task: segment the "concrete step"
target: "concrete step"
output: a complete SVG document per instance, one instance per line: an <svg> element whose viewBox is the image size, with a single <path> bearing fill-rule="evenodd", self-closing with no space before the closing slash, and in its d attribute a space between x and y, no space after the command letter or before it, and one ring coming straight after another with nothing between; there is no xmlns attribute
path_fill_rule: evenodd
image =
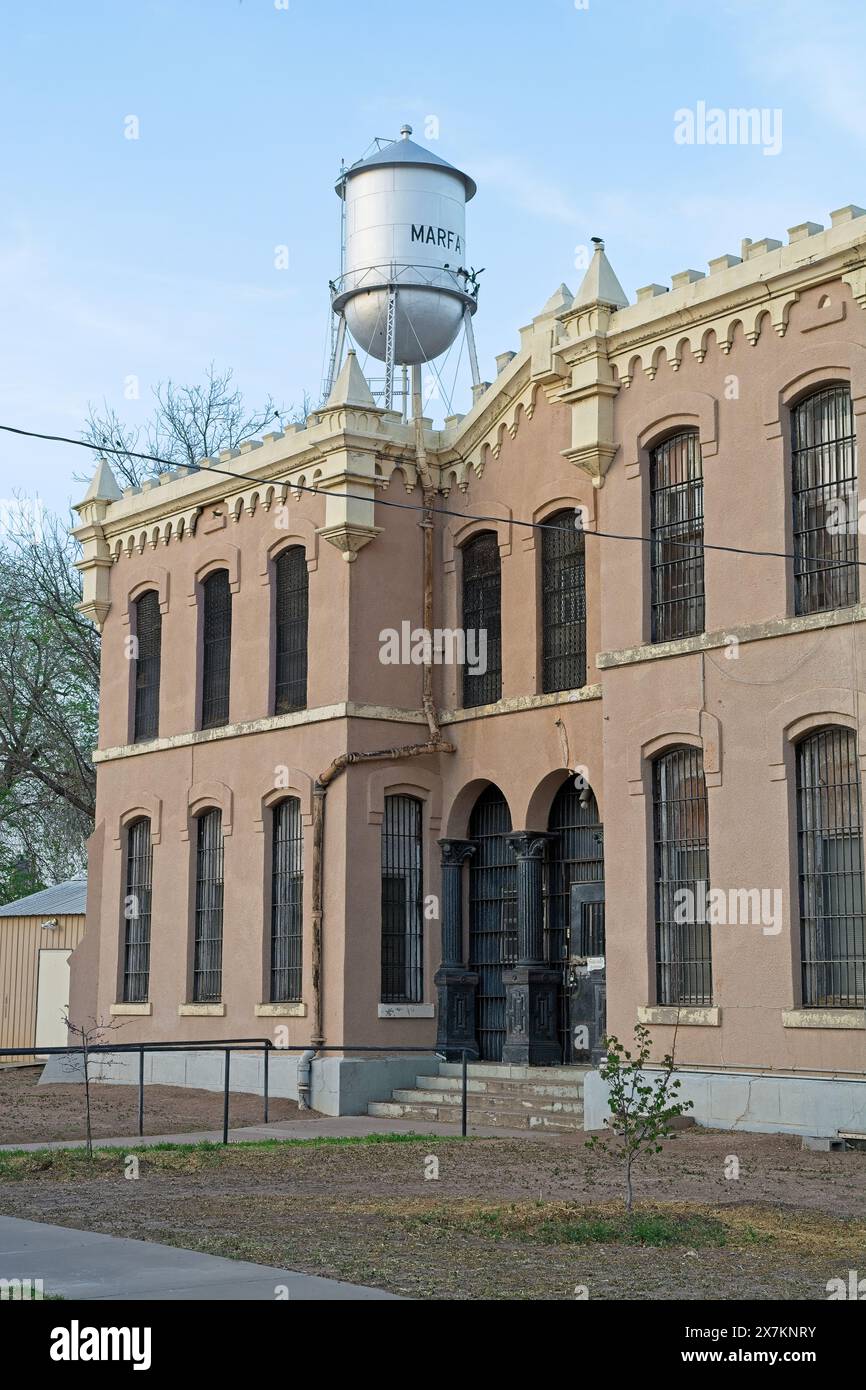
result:
<svg viewBox="0 0 866 1390"><path fill-rule="evenodd" d="M467 1077L473 1079L533 1081L539 1084L554 1084L568 1082L574 1084L583 1078L592 1069L586 1066L531 1067L492 1063L468 1063L467 1068ZM439 1076L444 1077L453 1077L462 1075L462 1063L441 1062L439 1066Z"/></svg>
<svg viewBox="0 0 866 1390"><path fill-rule="evenodd" d="M539 1113L569 1113L583 1115L583 1101L573 1095L570 1099L544 1098L517 1093L496 1095L481 1095L467 1092L467 1109L473 1113L479 1109L490 1109ZM462 1102L461 1092L457 1091L431 1093L417 1087L417 1089L396 1089L391 1093L394 1102L422 1105L447 1105L460 1106Z"/></svg>
<svg viewBox="0 0 866 1390"><path fill-rule="evenodd" d="M472 1126L513 1129L542 1129L552 1132L583 1132L583 1115L563 1113L549 1114L524 1110L486 1109L480 1107L471 1109L469 1115ZM391 1101L368 1103L368 1115L379 1118L406 1119L455 1124L459 1125L461 1117L461 1106L440 1104L418 1104Z"/></svg>
<svg viewBox="0 0 866 1390"><path fill-rule="evenodd" d="M583 1075L567 1083L551 1084L534 1080L530 1082L510 1080L468 1078L467 1087L469 1094L493 1095L498 1094L533 1095L541 1097L559 1097L566 1099L583 1094ZM417 1076L415 1082L416 1088L436 1093L461 1089L461 1078L452 1076Z"/></svg>

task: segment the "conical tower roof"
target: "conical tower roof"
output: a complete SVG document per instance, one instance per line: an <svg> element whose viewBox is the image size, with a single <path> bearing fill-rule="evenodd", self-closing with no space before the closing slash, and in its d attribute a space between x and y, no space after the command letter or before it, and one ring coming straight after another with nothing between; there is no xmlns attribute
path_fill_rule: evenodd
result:
<svg viewBox="0 0 866 1390"><path fill-rule="evenodd" d="M350 166L337 182L335 186L339 196L344 196L344 181L365 169L395 165L428 166L442 168L457 175L464 183L467 201L473 197L477 190L477 185L470 177L442 158L411 140L412 126L404 125L401 131L401 137Z"/></svg>

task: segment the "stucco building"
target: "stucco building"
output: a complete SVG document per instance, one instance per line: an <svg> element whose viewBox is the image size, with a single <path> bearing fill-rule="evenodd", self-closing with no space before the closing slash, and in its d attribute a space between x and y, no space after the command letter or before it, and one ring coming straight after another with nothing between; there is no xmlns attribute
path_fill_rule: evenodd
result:
<svg viewBox="0 0 866 1390"><path fill-rule="evenodd" d="M853 206L791 229L786 245L766 239L645 289L629 304L600 245L575 297L561 285L463 415L435 430L378 407L352 354L324 406L298 426L121 494L103 463L79 509L85 611L103 631L97 826L90 849L87 932L72 961L72 1014L125 1016L124 1040L241 1038L274 1031L292 1046L435 1046L495 1063L589 1066L604 1022L622 1039L643 1019L660 1056L673 1045L701 1121L818 1133L866 1129L866 944L863 894L864 636L857 470L866 422L866 212ZM330 1108L358 1108L419 1067L368 1058L353 1061L351 1097L332 1062ZM411 638L425 616L425 534L432 535L432 625L446 632L425 674L423 644ZM462 667L448 657L464 631L486 640ZM425 468L436 486L432 511L423 511Z"/></svg>

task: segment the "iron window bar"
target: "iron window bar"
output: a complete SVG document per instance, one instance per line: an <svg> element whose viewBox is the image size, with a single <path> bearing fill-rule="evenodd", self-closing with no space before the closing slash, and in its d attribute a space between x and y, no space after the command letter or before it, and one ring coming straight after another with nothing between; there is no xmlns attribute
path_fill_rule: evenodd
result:
<svg viewBox="0 0 866 1390"><path fill-rule="evenodd" d="M217 1002L221 1001L223 921L223 841L221 812L216 808L199 815L197 826L195 936L194 947L193 1002Z"/></svg>
<svg viewBox="0 0 866 1390"><path fill-rule="evenodd" d="M270 1002L299 1002L302 998L303 892L303 838L300 800L294 796L279 802L273 809L272 824L271 954L270 989Z"/></svg>
<svg viewBox="0 0 866 1390"><path fill-rule="evenodd" d="M802 740L796 748L798 865L801 935L802 996L805 1007L863 1007L866 1002L866 932L861 796L856 732L843 726L819 730Z"/></svg>
<svg viewBox="0 0 866 1390"><path fill-rule="evenodd" d="M852 606L859 598L858 545L858 485L855 423L849 387L837 386L811 393L791 411L794 571L795 613L799 615ZM835 504L838 525L830 525Z"/></svg>
<svg viewBox="0 0 866 1390"><path fill-rule="evenodd" d="M650 542L652 642L662 642L697 635L703 632L705 620L704 585L704 531L702 457L696 431L685 431L674 435L652 450L650 458L650 492L651 538Z"/></svg>
<svg viewBox="0 0 866 1390"><path fill-rule="evenodd" d="M462 548L462 620L466 643L473 632L477 643L482 632L486 637L486 672L477 674L467 662L463 669L463 703L465 707L475 707L498 701L501 697L501 569L497 534L488 530L471 538Z"/></svg>
<svg viewBox="0 0 866 1390"><path fill-rule="evenodd" d="M550 528L542 533L542 686L545 693L581 688L586 682L586 594L584 533L575 526L574 510L558 512L548 520Z"/></svg>
<svg viewBox="0 0 866 1390"><path fill-rule="evenodd" d="M411 1003L423 1000L423 881L422 802L406 794L386 796L381 841L381 999L383 1003Z"/></svg>
<svg viewBox="0 0 866 1390"><path fill-rule="evenodd" d="M205 729L225 725L229 720L232 604L228 570L213 571L203 582L203 653L201 727Z"/></svg>
<svg viewBox="0 0 866 1390"><path fill-rule="evenodd" d="M304 709L307 703L308 627L308 575L305 551L301 546L293 546L281 552L275 562L276 612L275 653L276 662L275 685L275 713L279 714Z"/></svg>
<svg viewBox="0 0 866 1390"><path fill-rule="evenodd" d="M124 908L125 930L124 936L123 999L124 1003L142 1003L148 1000L151 926L152 870L151 822L147 817L132 822L127 831L126 889Z"/></svg>
<svg viewBox="0 0 866 1390"><path fill-rule="evenodd" d="M161 615L157 591L149 590L136 600L134 608L137 649L134 680L135 699L134 712L134 741L144 741L158 737L160 676L161 672Z"/></svg>
<svg viewBox="0 0 866 1390"><path fill-rule="evenodd" d="M711 936L705 908L709 880L708 817L706 787L701 750L691 747L677 747L657 757L653 764L653 811L654 835L656 972L657 1000L660 1005L710 1005L712 1001Z"/></svg>

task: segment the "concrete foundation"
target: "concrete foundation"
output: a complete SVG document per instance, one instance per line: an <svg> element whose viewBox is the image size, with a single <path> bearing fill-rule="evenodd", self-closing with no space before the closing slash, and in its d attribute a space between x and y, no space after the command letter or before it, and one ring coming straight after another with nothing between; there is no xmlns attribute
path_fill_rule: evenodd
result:
<svg viewBox="0 0 866 1390"><path fill-rule="evenodd" d="M369 1101L388 1099L393 1090L412 1085L417 1076L436 1075L440 1059L430 1054L368 1058L350 1057L323 1057L312 1060L312 1109L333 1116L366 1114ZM221 1092L224 1085L224 1053L195 1050L187 1053L152 1052L145 1055L144 1085L169 1085ZM125 1052L112 1055L101 1054L90 1061L90 1078L105 1084L138 1085L140 1060L136 1053ZM232 1052L230 1081L232 1090L261 1095L264 1087L264 1063L261 1053ZM274 1052L269 1055L269 1094L276 1098L298 1099L297 1071L300 1055ZM83 1082L83 1063L79 1054L66 1057L52 1056L46 1064L39 1084Z"/></svg>
<svg viewBox="0 0 866 1390"><path fill-rule="evenodd" d="M835 1138L839 1131L866 1133L866 1080L704 1071L677 1071L682 1084L677 1096L694 1104L688 1115L704 1127L756 1132L785 1133L816 1137ZM609 1087L595 1070L587 1075L584 1089L585 1129L602 1129L609 1112L608 1099ZM657 1069L649 1069L643 1074L650 1085L661 1074Z"/></svg>

